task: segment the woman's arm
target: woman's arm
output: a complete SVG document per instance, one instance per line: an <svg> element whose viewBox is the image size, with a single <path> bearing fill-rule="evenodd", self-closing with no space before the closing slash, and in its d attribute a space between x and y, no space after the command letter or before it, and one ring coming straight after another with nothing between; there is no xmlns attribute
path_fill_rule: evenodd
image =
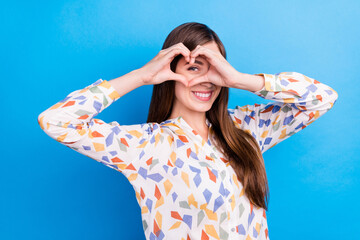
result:
<svg viewBox="0 0 360 240"><path fill-rule="evenodd" d="M145 156L146 148L152 147L153 142L156 146L157 141L152 140L160 135L159 123L148 123L132 125L121 125L117 122L106 123L100 119L93 118L122 96L140 86L158 84L170 80L178 81L186 85L187 81L184 76L173 72L170 68L170 64L175 57L180 54L189 59L190 52L182 42L160 51L154 58L142 67L122 76L109 81L100 79L85 88L71 92L66 98L39 114L38 119L38 123L45 133L57 141L74 150L98 161L114 169L122 172L127 175L137 170L131 164L146 157Z"/></svg>
<svg viewBox="0 0 360 240"><path fill-rule="evenodd" d="M266 74L264 73L254 74L253 80L258 82L252 86L245 86L244 82L249 82L250 78L241 79L239 85L243 89L255 89L260 88L261 79L254 77L263 76L265 81L262 88L251 92L263 98L276 101L266 104L256 104L252 105L238 106L234 109L228 109L228 112L236 126L252 134L258 142L262 153L309 125L332 108L338 97L337 92L330 87L314 79L297 72L282 72L275 74Z"/></svg>
<svg viewBox="0 0 360 240"><path fill-rule="evenodd" d="M236 88L250 91L252 92L259 91L264 88L265 84L265 77L260 74L254 74L240 73L239 71L239 76L241 76L236 79L238 79L234 85L231 87Z"/></svg>
<svg viewBox="0 0 360 240"><path fill-rule="evenodd" d="M121 97L131 91L143 85L144 85L143 80L143 74L141 73L142 69L136 69L122 76L108 81L116 91L119 95Z"/></svg>
<svg viewBox="0 0 360 240"><path fill-rule="evenodd" d="M141 85L141 77L136 70L125 75L110 81L100 79L88 86L80 90L73 91L65 98L41 113L38 117L38 122L45 133L55 140L72 149L127 175L135 171L131 164L132 162L142 159L144 150L157 128L157 124L153 123L130 125L121 125L117 122L106 123L100 119L93 118L125 94L130 91Z"/></svg>

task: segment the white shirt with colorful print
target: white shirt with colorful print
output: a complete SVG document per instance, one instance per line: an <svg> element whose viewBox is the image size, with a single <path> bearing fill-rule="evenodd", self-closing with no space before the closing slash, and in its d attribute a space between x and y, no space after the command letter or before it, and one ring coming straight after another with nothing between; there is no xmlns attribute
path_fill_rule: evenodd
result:
<svg viewBox="0 0 360 240"><path fill-rule="evenodd" d="M148 123L129 125L122 125L115 121L108 123L94 117L121 97L107 80L99 79L85 88L71 92L65 98L41 113L38 117L38 121L43 131L52 138L70 148L122 173L133 186L141 211L143 228L146 239L212 240L216 239L227 240L270 240L265 209L252 205L246 196L242 185L228 161L214 145L215 140L210 134L206 142L181 116L158 123ZM236 126L252 134L259 144L262 153L306 127L332 108L338 96L337 92L330 87L314 79L297 72L282 72L275 74L254 74L264 76L265 84L262 89L253 93L265 99L275 100L269 103L240 106L228 110L229 115ZM207 124L211 129L211 123L206 119Z"/></svg>

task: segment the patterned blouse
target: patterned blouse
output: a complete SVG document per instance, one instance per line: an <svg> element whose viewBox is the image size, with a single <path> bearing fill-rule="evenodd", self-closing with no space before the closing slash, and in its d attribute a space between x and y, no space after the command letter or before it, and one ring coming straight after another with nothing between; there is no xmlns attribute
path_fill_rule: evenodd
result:
<svg viewBox="0 0 360 240"><path fill-rule="evenodd" d="M131 125L121 125L115 121L108 123L94 117L121 97L107 80L99 79L83 89L71 92L65 98L41 113L38 117L38 122L42 130L53 139L70 148L122 173L129 180L135 191L137 201L141 209L143 229L146 239L160 239L203 240L210 239L249 240L254 239L269 240L266 211L251 204L246 196L241 182L237 180L236 174L226 158L214 146L215 140L210 133L207 142L180 116L160 123L147 123ZM265 86L260 90L253 93L265 99L274 100L272 103L248 105L227 110L235 126L249 132L257 140L262 153L306 127L332 108L339 95L334 89L316 80L296 72L283 72L275 74L260 73L265 79ZM211 124L206 118L206 123L211 128Z"/></svg>

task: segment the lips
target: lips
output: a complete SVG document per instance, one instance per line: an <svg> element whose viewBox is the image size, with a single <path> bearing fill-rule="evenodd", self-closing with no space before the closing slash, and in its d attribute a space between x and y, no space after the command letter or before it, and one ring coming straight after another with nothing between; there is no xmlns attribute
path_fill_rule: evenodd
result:
<svg viewBox="0 0 360 240"><path fill-rule="evenodd" d="M213 91L192 91L193 95L198 99L202 101L208 101L210 100L213 93Z"/></svg>

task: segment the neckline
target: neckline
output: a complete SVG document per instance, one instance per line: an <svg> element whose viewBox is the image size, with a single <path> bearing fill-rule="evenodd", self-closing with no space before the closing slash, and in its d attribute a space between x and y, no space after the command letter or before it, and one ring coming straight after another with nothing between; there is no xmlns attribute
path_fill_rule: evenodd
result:
<svg viewBox="0 0 360 240"><path fill-rule="evenodd" d="M215 141L215 140L212 135L213 134L210 134L212 127L212 125L208 119L206 117L206 124L209 126L208 139L206 142L193 128L192 130L191 126L180 116L165 121L162 123L170 123L178 128L182 129L186 135L188 137L192 139L206 149L207 149L208 153L205 153L212 158L216 158L220 159L213 141Z"/></svg>
<svg viewBox="0 0 360 240"><path fill-rule="evenodd" d="M176 124L177 123L182 127L186 129L188 133L189 134L200 142L203 147L206 144L210 146L212 145L211 142L211 135L210 133L212 126L211 122L206 118L206 125L209 127L207 140L205 142L205 139L195 130L190 126L182 116L181 116L174 118L170 119L168 119Z"/></svg>

